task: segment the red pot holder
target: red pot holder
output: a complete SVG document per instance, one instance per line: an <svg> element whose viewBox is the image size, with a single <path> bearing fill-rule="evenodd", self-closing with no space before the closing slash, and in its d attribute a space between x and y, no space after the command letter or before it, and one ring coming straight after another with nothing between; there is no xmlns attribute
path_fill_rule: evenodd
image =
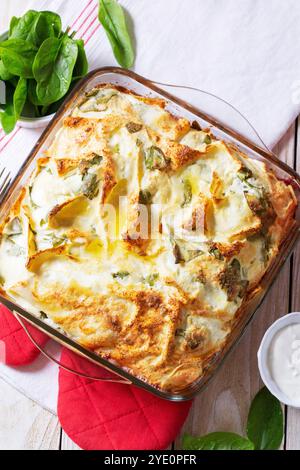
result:
<svg viewBox="0 0 300 470"><path fill-rule="evenodd" d="M134 450L138 449L145 450L165 449L176 437L187 416L192 402L173 403L159 398L148 392L131 385L98 381L84 378L71 373L60 368L59 379L58 416L63 429L72 440L81 448L87 450ZM21 326L6 307L0 305L0 338L5 344L6 353L5 364L15 366L28 364L37 357L39 351L32 343ZM90 376L116 379L116 376L80 357L62 347L61 364ZM49 338L30 325L26 324L30 332L42 347Z"/></svg>
<svg viewBox="0 0 300 470"><path fill-rule="evenodd" d="M187 416L191 405L191 401L177 403L166 401L132 385L94 381L80 377L60 369L59 383L58 415L64 430L68 435L78 446L87 450L134 450L165 449L176 437ZM113 377L111 374L86 360L79 357L66 349L62 350L61 363L75 369L80 367L80 371L93 376L99 376L99 371L102 376Z"/></svg>
<svg viewBox="0 0 300 470"><path fill-rule="evenodd" d="M0 341L4 341L4 346L1 350L3 354L1 354L1 361L10 366L19 366L28 364L34 360L38 356L40 352L33 344L22 327L14 317L12 313L4 306L0 304ZM29 331L41 346L45 345L49 338L49 337L24 321Z"/></svg>

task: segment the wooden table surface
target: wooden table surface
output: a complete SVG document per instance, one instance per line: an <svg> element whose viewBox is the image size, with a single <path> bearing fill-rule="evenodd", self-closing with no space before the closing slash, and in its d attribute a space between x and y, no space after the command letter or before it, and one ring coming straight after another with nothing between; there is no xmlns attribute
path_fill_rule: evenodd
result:
<svg viewBox="0 0 300 470"><path fill-rule="evenodd" d="M248 410L251 400L262 385L258 371L256 354L262 337L267 328L277 318L289 312L300 311L300 242L295 252L285 265L256 315L254 320L235 349L228 357L207 388L195 399L189 416L182 430L197 435L215 431L229 431L244 433ZM62 430L56 417L19 393L0 379L0 449L48 449L57 450L78 449ZM300 135L300 123L295 121L275 150L281 159L300 172L300 144L297 140L297 135ZM289 407L284 407L285 421L285 437L282 448L290 450L300 450L300 411ZM4 29L12 15L17 15L27 8L28 1L23 0L1 0L0 23L0 32ZM180 450L181 436L173 444L173 448Z"/></svg>

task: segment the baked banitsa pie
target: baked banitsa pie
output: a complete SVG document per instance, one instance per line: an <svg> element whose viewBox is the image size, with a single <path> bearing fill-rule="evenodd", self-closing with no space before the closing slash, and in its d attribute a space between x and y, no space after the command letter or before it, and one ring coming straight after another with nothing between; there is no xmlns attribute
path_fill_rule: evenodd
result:
<svg viewBox="0 0 300 470"><path fill-rule="evenodd" d="M279 179L263 162L248 157L232 144L218 139L209 130L169 113L164 100L136 95L120 86L104 85L88 91L70 115L66 117L52 144L37 162L36 168L14 204L1 228L0 262L1 290L25 309L61 331L77 342L161 390L176 391L183 389L201 377L209 363L224 347L236 322L240 319L250 298L259 294L261 280L270 266L293 224L297 201L292 187Z"/></svg>

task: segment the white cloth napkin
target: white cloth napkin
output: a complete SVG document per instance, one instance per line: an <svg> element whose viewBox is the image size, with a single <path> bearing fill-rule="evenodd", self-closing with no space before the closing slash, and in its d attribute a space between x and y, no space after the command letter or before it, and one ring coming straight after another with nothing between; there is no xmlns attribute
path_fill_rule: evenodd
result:
<svg viewBox="0 0 300 470"><path fill-rule="evenodd" d="M251 121L269 147L277 142L300 112L300 69L299 65L300 49L300 1L293 0L210 0L120 0L131 18L130 23L136 46L136 59L134 70L140 74L157 81L191 86L203 89L222 97L235 106ZM77 37L85 38L90 69L116 63L104 32L97 19L97 0L36 0L31 2L31 8L53 10L60 13L66 25L71 25L77 32ZM57 368L41 359L35 365L17 370L0 365L0 376L55 413L57 386ZM41 131L17 128L9 137L0 132L0 164L16 171L33 146ZM180 96L223 120L254 139L253 133L245 125L241 130L241 120L232 110L216 101L192 91L171 89L172 93Z"/></svg>

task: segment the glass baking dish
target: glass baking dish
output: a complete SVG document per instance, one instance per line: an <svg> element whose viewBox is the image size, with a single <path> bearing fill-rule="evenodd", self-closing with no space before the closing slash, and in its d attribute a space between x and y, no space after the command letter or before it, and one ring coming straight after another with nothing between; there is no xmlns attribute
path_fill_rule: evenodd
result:
<svg viewBox="0 0 300 470"><path fill-rule="evenodd" d="M210 127L216 137L229 141L235 144L250 157L265 161L268 167L272 169L280 179L293 186L298 202L300 202L300 176L286 164L277 159L275 155L264 150L246 138L210 116L182 100L157 87L150 81L130 71L114 67L104 67L91 72L81 81L77 85L63 104L41 136L18 172L0 206L0 222L4 220L21 189L28 179L35 166L36 161L49 146L60 127L65 116L71 113L85 92L100 84L110 83L125 87L140 95L163 98L167 103L167 108L172 114L185 117L191 121L197 121L202 128ZM239 340L246 327L250 322L279 271L291 253L300 234L300 203L298 205L294 224L291 228L287 238L281 246L280 251L262 280L260 292L246 303L244 314L237 318L223 348L206 365L202 376L186 388L175 392L163 391L152 386L113 363L86 349L67 336L25 310L6 294L0 295L0 301L10 309L16 312L32 324L66 347L74 351L89 360L111 371L124 381L131 383L168 400L181 401L190 399L202 390L204 386L213 375L235 343Z"/></svg>

